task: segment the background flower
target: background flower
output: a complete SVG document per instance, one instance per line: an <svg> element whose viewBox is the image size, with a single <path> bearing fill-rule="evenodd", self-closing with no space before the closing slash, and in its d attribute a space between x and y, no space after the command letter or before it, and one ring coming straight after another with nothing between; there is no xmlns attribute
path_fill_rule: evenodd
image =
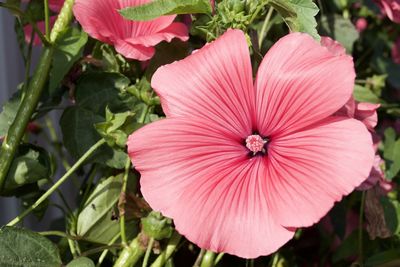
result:
<svg viewBox="0 0 400 267"><path fill-rule="evenodd" d="M131 21L122 17L118 12L122 8L144 4L151 1L147 0L126 0L122 1L110 0L98 0L94 1L80 0L76 0L74 8L74 15L87 33L92 37L104 42L115 46L116 51L128 58L141 60L142 61L150 59L155 53L155 45L163 41L170 41L174 38L178 38L184 41L188 40L188 34L186 26L182 23L177 22L173 22L176 16L175 15L165 16L149 21Z"/></svg>

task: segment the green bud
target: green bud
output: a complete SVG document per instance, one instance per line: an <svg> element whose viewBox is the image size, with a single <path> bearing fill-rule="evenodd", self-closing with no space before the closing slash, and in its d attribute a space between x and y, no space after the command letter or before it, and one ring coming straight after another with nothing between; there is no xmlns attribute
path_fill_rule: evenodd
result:
<svg viewBox="0 0 400 267"><path fill-rule="evenodd" d="M151 211L147 217L141 219L142 227L143 232L147 235L154 238L154 239L159 240L171 237L172 233L173 233L172 220L163 216L159 212Z"/></svg>

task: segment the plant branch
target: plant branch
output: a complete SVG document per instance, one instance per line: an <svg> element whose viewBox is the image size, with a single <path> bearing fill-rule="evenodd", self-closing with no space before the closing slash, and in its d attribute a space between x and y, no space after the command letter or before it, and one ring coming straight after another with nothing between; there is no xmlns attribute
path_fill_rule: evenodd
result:
<svg viewBox="0 0 400 267"><path fill-rule="evenodd" d="M162 267L172 255L175 250L177 247L182 237L178 232L174 231L174 232L169 240L166 248L157 258L153 263L151 266L152 267Z"/></svg>
<svg viewBox="0 0 400 267"><path fill-rule="evenodd" d="M90 157L94 152L106 142L104 139L101 139L88 150L66 173L63 177L62 177L49 189L33 204L26 210L6 225L11 226L13 226L20 222L20 221L36 208L44 201L55 191L59 188L59 186L63 183L82 165L86 159Z"/></svg>
<svg viewBox="0 0 400 267"><path fill-rule="evenodd" d="M131 163L129 156L126 161L125 168L125 172L124 172L122 188L121 193L123 197L123 201L121 204L121 210L123 211L121 215L120 216L120 225L121 239L123 244L126 245L127 243L126 233L125 226L125 211L126 193L127 185Z"/></svg>

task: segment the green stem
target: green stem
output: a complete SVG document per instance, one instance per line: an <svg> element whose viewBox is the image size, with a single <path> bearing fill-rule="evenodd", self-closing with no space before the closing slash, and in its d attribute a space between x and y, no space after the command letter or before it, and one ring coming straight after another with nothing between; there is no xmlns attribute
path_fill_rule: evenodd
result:
<svg viewBox="0 0 400 267"><path fill-rule="evenodd" d="M148 263L151 253L154 243L155 239L152 237L151 237L148 244L145 254L144 259L142 265L142 267L147 267Z"/></svg>
<svg viewBox="0 0 400 267"><path fill-rule="evenodd" d="M261 51L262 44L264 40L267 35L268 31L267 28L269 29L271 28L269 24L271 18L273 13L274 9L271 5L270 7L267 14L261 29L259 37L259 48Z"/></svg>
<svg viewBox="0 0 400 267"><path fill-rule="evenodd" d="M141 239L142 237L140 233L130 244L130 245L124 248L121 253L114 265L114 267L126 267L135 266L135 265L141 258L144 254L146 249L141 243Z"/></svg>
<svg viewBox="0 0 400 267"><path fill-rule="evenodd" d="M76 252L75 244L73 240L68 239L68 243L70 250L71 253L74 259L78 257L77 250Z"/></svg>
<svg viewBox="0 0 400 267"><path fill-rule="evenodd" d="M37 232L41 235L46 236L57 236L70 239L73 240L73 238L67 234L61 231L45 231L41 232Z"/></svg>
<svg viewBox="0 0 400 267"><path fill-rule="evenodd" d="M97 265L96 263L96 267L102 266L101 265L107 255L109 251L109 249L105 249L100 256ZM108 246L110 246L115 243L118 238L120 237L120 233L119 233L114 237L113 237L111 241L108 244Z"/></svg>
<svg viewBox="0 0 400 267"><path fill-rule="evenodd" d="M86 257L90 255L98 253L103 251L106 250L113 248L121 248L122 244L113 244L111 245L103 246L91 249L86 251L81 254L82 258L84 256Z"/></svg>
<svg viewBox="0 0 400 267"><path fill-rule="evenodd" d="M49 13L49 0L44 0L44 6L45 22L45 35L48 40L50 37L50 25L49 16L50 18Z"/></svg>
<svg viewBox="0 0 400 267"><path fill-rule="evenodd" d="M364 191L362 192L361 201L359 215L359 227L358 246L359 254L358 261L361 267L362 265L363 267L363 224L364 212L365 200L366 192Z"/></svg>
<svg viewBox="0 0 400 267"><path fill-rule="evenodd" d="M44 48L35 72L32 78L28 88L19 108L16 117L10 127L1 147L0 154L0 190L2 189L10 167L15 155L17 148L21 141L32 115L36 108L43 90L47 81L54 53L54 46ZM72 19L72 7L75 0L66 0L51 33L50 38L52 43L58 39L64 33Z"/></svg>
<svg viewBox="0 0 400 267"><path fill-rule="evenodd" d="M166 248L157 258L153 263L151 266L152 267L160 267L164 266L164 265L169 258L170 258L177 247L182 237L178 232L174 231L174 232L169 241Z"/></svg>
<svg viewBox="0 0 400 267"><path fill-rule="evenodd" d="M20 222L20 221L36 208L44 201L55 191L59 188L59 186L65 182L84 162L84 161L92 155L96 150L106 142L104 139L101 139L88 150L65 174L63 177L62 177L49 189L33 204L26 210L6 225L11 226L13 226Z"/></svg>
<svg viewBox="0 0 400 267"><path fill-rule="evenodd" d="M54 47L46 47L43 51L40 61L34 75L33 76L28 88L25 93L25 96L22 100L15 119L11 125L1 147L0 154L0 189L2 189L10 166L12 162L18 146L25 132L27 126L36 107L45 84L47 80L47 76L50 69Z"/></svg>
<svg viewBox="0 0 400 267"><path fill-rule="evenodd" d="M217 265L221 260L224 255L224 253L219 253L216 258L214 262L214 265Z"/></svg>
<svg viewBox="0 0 400 267"><path fill-rule="evenodd" d="M202 259L202 261L200 267L213 267L214 265L216 254L217 253L208 250L207 251L204 255Z"/></svg>
<svg viewBox="0 0 400 267"><path fill-rule="evenodd" d="M121 215L120 216L120 225L121 239L123 244L125 245L127 244L127 240L125 226L125 209L126 195L126 191L129 174L131 163L129 156L126 161L122 187L121 194L123 194L123 203L121 203L121 210L123 211Z"/></svg>
<svg viewBox="0 0 400 267"><path fill-rule="evenodd" d="M193 267L200 267L200 265L202 261L202 259L206 251L205 249L201 249L199 254L197 258L196 259L195 264L194 262Z"/></svg>

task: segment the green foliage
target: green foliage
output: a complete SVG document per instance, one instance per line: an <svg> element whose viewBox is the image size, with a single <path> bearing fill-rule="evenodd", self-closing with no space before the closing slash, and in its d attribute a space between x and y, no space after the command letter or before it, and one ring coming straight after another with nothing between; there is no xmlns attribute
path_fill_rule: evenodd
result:
<svg viewBox="0 0 400 267"><path fill-rule="evenodd" d="M34 232L25 229L13 227L2 227L0 230L0 266L19 266L42 267L60 267L62 263L57 249L51 241L44 237Z"/></svg>
<svg viewBox="0 0 400 267"><path fill-rule="evenodd" d="M391 180L395 177L400 170L400 138L396 139L396 134L393 128L387 128L384 134L385 138L384 145L384 157L386 165L386 171L385 169L387 179Z"/></svg>
<svg viewBox="0 0 400 267"><path fill-rule="evenodd" d="M95 267L95 265L93 261L89 258L85 257L80 257L76 259L75 259L69 263L68 263L66 267Z"/></svg>
<svg viewBox="0 0 400 267"><path fill-rule="evenodd" d="M50 94L59 86L65 76L69 71L75 62L80 59L84 46L87 42L88 38L87 34L83 31L79 30L75 28L70 28L64 36L57 42L55 51L52 63L52 67L50 71L49 90Z"/></svg>
<svg viewBox="0 0 400 267"><path fill-rule="evenodd" d="M145 234L157 240L161 240L162 239L171 237L172 234L174 230L171 224L172 224L172 220L163 216L158 212L153 211L146 217L141 219L142 224L142 228Z"/></svg>
<svg viewBox="0 0 400 267"><path fill-rule="evenodd" d="M14 194L16 190L22 187L27 185L34 184L41 180L45 180L51 177L52 173L51 162L50 157L47 151L42 148L33 145L25 144L19 146L16 157L13 161L9 171L7 177L4 188L3 194Z"/></svg>
<svg viewBox="0 0 400 267"><path fill-rule="evenodd" d="M359 34L352 22L348 19L346 19L341 16L337 15L333 15L329 16L322 16L319 26L321 35L329 36L333 39L337 41L345 47L347 53L351 54L353 50L353 46L355 42L359 37Z"/></svg>
<svg viewBox="0 0 400 267"><path fill-rule="evenodd" d="M21 99L21 95L19 91L11 97L9 101L4 104L2 111L0 114L0 137L4 137L7 133L10 126L14 120L16 116L20 103Z"/></svg>
<svg viewBox="0 0 400 267"><path fill-rule="evenodd" d="M268 3L271 5L277 10L287 24L291 31L296 32L304 32L309 34L319 41L320 38L316 29L317 23L315 17L318 13L319 9L315 3L311 0L289 0L285 1L277 0L272 0Z"/></svg>
<svg viewBox="0 0 400 267"><path fill-rule="evenodd" d="M116 205L119 199L122 186L122 175L112 176L103 180L98 184L85 203L84 207L78 216L77 223L77 235L95 243L108 244L119 232L119 220L113 219L115 212ZM131 223L129 227L130 233L134 233L135 229L134 224Z"/></svg>
<svg viewBox="0 0 400 267"><path fill-rule="evenodd" d="M179 14L206 13L211 13L211 6L209 0L155 0L151 2L143 5L132 7L126 8L119 11L126 18L132 20L149 20L154 19L160 16L166 15Z"/></svg>

